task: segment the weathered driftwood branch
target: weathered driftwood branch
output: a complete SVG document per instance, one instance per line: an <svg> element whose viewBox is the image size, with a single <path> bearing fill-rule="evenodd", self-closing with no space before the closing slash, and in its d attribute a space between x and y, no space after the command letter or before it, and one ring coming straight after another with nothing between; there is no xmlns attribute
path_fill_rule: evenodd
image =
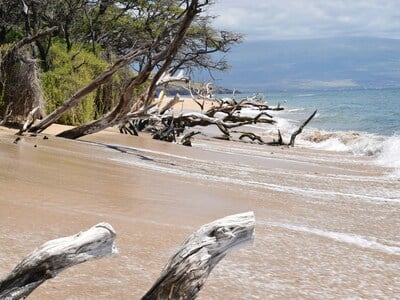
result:
<svg viewBox="0 0 400 300"><path fill-rule="evenodd" d="M191 147L192 146L191 139L193 136L202 133L199 131L192 131L186 134L181 138L180 142L182 145Z"/></svg>
<svg viewBox="0 0 400 300"><path fill-rule="evenodd" d="M205 110L204 109L205 101L207 99L208 93L209 92L206 87L205 92L205 94L203 94L199 91L202 89L198 89L198 91L193 90L193 89L191 86L191 81L188 81L188 87L185 89L189 91L189 92L193 101L200 107L201 111ZM201 102L199 101L200 99L201 101ZM195 94L197 95L194 95Z"/></svg>
<svg viewBox="0 0 400 300"><path fill-rule="evenodd" d="M316 109L311 116L305 121L304 122L291 136L290 142L289 145L290 146L294 147L295 137L296 139L297 135L301 133L303 129L313 118L316 115L317 111Z"/></svg>
<svg viewBox="0 0 400 300"><path fill-rule="evenodd" d="M200 126L216 125L221 131L225 136L230 136L229 129L242 126L247 125L252 123L252 121L245 121L232 123L212 117L199 113L191 112L193 113L188 113L182 114L176 117L175 116L175 120L180 120L178 121L184 122L185 125L189 127Z"/></svg>
<svg viewBox="0 0 400 300"><path fill-rule="evenodd" d="M255 222L255 218L253 212L248 212L223 218L203 226L189 237L175 255L172 256L162 272L159 278L150 290L146 293L142 299L195 299L203 286L208 276L212 270L225 255L236 246L245 242L252 240L254 234Z"/></svg>
<svg viewBox="0 0 400 300"><path fill-rule="evenodd" d="M52 240L47 242L30 254L16 266L12 272L7 277L0 281L0 299L19 299L27 297L30 293L48 279L55 277L58 273L71 266L82 263L89 260L101 258L107 255L117 253L114 241L116 234L112 226L107 223L100 223L86 231L72 236Z"/></svg>
<svg viewBox="0 0 400 300"><path fill-rule="evenodd" d="M310 117L303 122L297 130L292 133L289 143L285 143L283 140L280 130L278 128L278 140L275 140L275 138L272 142L268 142L267 145L276 146L290 146L294 147L294 143L297 136L298 135L302 132L304 128L313 118L316 115L317 111L316 109L310 116Z"/></svg>
<svg viewBox="0 0 400 300"><path fill-rule="evenodd" d="M273 139L273 141L272 142L268 142L267 144L273 146L279 146L286 145L283 141L283 139L280 131L278 128L278 140Z"/></svg>
<svg viewBox="0 0 400 300"><path fill-rule="evenodd" d="M241 140L245 138L245 137L249 138L253 143L256 139L260 144L264 144L265 143L260 136L257 135L253 133L249 132L244 132L240 135L239 139Z"/></svg>
<svg viewBox="0 0 400 300"><path fill-rule="evenodd" d="M167 102L164 106L159 109L159 114L162 115L166 112L176 104L182 101L184 101L180 99L180 98L179 94L177 94Z"/></svg>

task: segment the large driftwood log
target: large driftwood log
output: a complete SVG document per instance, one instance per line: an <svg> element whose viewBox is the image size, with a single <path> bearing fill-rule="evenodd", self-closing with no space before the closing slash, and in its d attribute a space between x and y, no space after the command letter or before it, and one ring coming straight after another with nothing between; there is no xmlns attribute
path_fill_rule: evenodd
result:
<svg viewBox="0 0 400 300"><path fill-rule="evenodd" d="M101 258L107 255L117 253L114 241L116 234L112 226L107 223L100 223L86 231L72 236L52 240L47 242L30 254L16 266L12 272L7 277L0 281L0 299L19 299L27 297L30 293L48 279L55 277L58 273L71 266L82 263L89 260Z"/></svg>
<svg viewBox="0 0 400 300"><path fill-rule="evenodd" d="M186 240L180 249L170 259L159 278L150 290L146 293L142 299L148 300L163 299L195 299L211 271L226 254L236 246L245 242L252 240L254 234L255 222L253 211L226 217L202 226Z"/></svg>
<svg viewBox="0 0 400 300"><path fill-rule="evenodd" d="M247 125L253 122L248 120L247 121L231 122L226 122L223 120L208 116L204 114L200 113L193 112L191 113L185 113L175 117L175 120L179 120L180 122L184 122L185 125L189 127L200 126L208 126L212 124L217 126L224 135L230 136L229 129L242 126Z"/></svg>

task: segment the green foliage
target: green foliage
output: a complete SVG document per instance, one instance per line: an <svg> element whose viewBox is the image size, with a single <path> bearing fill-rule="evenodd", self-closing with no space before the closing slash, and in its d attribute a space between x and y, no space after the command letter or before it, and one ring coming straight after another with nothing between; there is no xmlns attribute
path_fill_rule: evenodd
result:
<svg viewBox="0 0 400 300"><path fill-rule="evenodd" d="M6 103L4 98L5 94L5 85L7 80L3 71L3 57L6 52L11 46L11 44L4 44L0 45L0 118L2 118L4 114L6 107Z"/></svg>
<svg viewBox="0 0 400 300"><path fill-rule="evenodd" d="M14 28L10 28L7 33L5 37L5 43L12 43L16 42L20 40L24 37L24 34L22 30L19 30Z"/></svg>
<svg viewBox="0 0 400 300"><path fill-rule="evenodd" d="M42 74L41 78L46 100L46 112L50 113L73 95L78 90L88 84L106 68L107 64L103 59L96 57L93 53L78 45L74 45L70 52L67 52L65 45L60 42L54 42L50 49L50 58L51 70ZM85 100L60 118L59 122L63 124L74 125L80 125L85 123L94 119L96 115L95 97L96 93L94 92L86 96Z"/></svg>

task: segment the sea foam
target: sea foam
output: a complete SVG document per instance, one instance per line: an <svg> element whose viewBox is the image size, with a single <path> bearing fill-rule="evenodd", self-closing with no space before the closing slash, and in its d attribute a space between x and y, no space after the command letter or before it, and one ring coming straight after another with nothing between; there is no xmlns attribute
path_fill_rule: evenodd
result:
<svg viewBox="0 0 400 300"><path fill-rule="evenodd" d="M298 138L297 143L302 146L310 148L332 151L344 152L348 152L358 156L369 156L373 158L373 162L380 166L393 168L394 170L393 176L400 176L400 135L384 136L369 133L350 131L340 131L332 132L320 130L307 130Z"/></svg>
<svg viewBox="0 0 400 300"><path fill-rule="evenodd" d="M395 169L395 173L393 174L397 177L400 177L400 138L399 134L394 136L390 137L383 142L382 145L381 150L378 155L377 158L377 163L384 166L389 167L391 167Z"/></svg>
<svg viewBox="0 0 400 300"><path fill-rule="evenodd" d="M349 244L356 246L356 247L378 251L393 255L400 255L400 247L394 246L395 245L387 245L377 241L375 237L369 237L369 238L358 235L346 233L339 232L327 231L320 229L294 225L276 222L262 222L261 224L274 227L278 227L293 231L301 232L315 235L333 240L337 242ZM391 242L393 244L396 242Z"/></svg>

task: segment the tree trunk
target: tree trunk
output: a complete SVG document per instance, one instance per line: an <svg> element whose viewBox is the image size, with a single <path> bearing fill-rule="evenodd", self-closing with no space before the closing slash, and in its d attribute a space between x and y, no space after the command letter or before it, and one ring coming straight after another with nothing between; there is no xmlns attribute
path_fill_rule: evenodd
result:
<svg viewBox="0 0 400 300"><path fill-rule="evenodd" d="M51 34L57 30L57 27L53 27L34 36L30 36L26 37L12 45L0 59L0 94L2 98L3 106L0 110L0 114L6 115L7 119L2 120L3 123L10 122L23 123L30 111L36 107L40 107L34 117L40 117L44 116L44 102L36 64L36 60L31 59L30 57L22 48L40 38Z"/></svg>
<svg viewBox="0 0 400 300"><path fill-rule="evenodd" d="M74 107L78 105L83 99L88 94L96 89L101 85L109 80L116 71L130 63L134 59L148 51L144 48L140 48L136 50L129 53L125 56L120 59L112 66L100 75L94 80L85 87L79 90L69 99L60 106L54 111L45 118L39 123L28 130L29 132L38 133L42 132L44 130L59 119L65 112Z"/></svg>
<svg viewBox="0 0 400 300"><path fill-rule="evenodd" d="M186 32L196 15L200 12L198 8L199 4L197 0L192 0L185 13L185 15L173 40L166 49L147 61L146 65L128 85L120 99L120 101L116 108L110 113L97 120L84 125L63 132L58 135L60 137L75 139L85 135L95 133L122 122L124 119L131 111L138 111L150 105L152 97L156 87L156 83L172 62L186 34ZM147 90L140 98L139 96L134 106L135 99L132 98L134 89L140 86L149 78L151 73L158 64L163 63L153 78L149 88ZM53 119L49 120L49 125L54 121Z"/></svg>

